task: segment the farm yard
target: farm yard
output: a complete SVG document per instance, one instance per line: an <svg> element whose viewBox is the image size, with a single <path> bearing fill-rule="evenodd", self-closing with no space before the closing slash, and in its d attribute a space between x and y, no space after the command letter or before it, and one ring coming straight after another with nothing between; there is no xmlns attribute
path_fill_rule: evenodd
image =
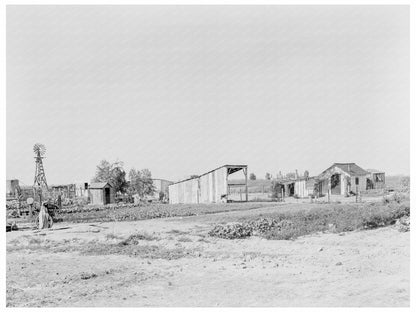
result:
<svg viewBox="0 0 416 312"><path fill-rule="evenodd" d="M154 204L138 205L116 205L108 207L87 206L61 212L58 216L61 220L48 230L34 230L23 220L16 224L23 230L7 233L7 307L67 306L311 306L409 306L410 263L409 230L410 203L407 194L395 193L389 196L367 197L361 203L324 202L314 203L278 202L183 205Z"/></svg>

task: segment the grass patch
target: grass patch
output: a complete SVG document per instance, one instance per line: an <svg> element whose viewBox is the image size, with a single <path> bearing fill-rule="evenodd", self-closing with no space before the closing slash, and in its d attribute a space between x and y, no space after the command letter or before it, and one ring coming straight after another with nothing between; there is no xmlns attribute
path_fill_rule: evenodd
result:
<svg viewBox="0 0 416 312"><path fill-rule="evenodd" d="M77 252L83 255L124 255L152 259L158 259L173 260L185 257L193 257L194 250L181 247L175 248L167 248L163 246L155 245L148 245L140 243L141 242L158 239L145 233L137 233L130 236L126 239L118 243L105 243L97 241L97 240L82 244L61 244L63 242L47 240L44 241L27 239L18 241L16 241L14 246L7 245L7 252L23 251L57 253L66 252Z"/></svg>
<svg viewBox="0 0 416 312"><path fill-rule="evenodd" d="M254 235L258 235L268 239L283 240L294 239L301 236L330 230L337 233L358 230L376 228L393 224L398 219L410 215L410 201L394 201L386 204L380 203L374 203L362 205L327 205L307 210L278 212L265 214L261 219L250 217L244 218L238 222L222 225L216 225L209 233L210 236L229 239L242 238Z"/></svg>
<svg viewBox="0 0 416 312"><path fill-rule="evenodd" d="M131 221L142 220L158 218L177 217L193 216L218 213L222 212L248 210L270 206L271 203L245 203L223 204L206 204L202 205L194 204L153 204L142 205L123 204L92 207L90 206L79 207L75 209L64 209L58 213L63 222L81 223L98 222Z"/></svg>
<svg viewBox="0 0 416 312"><path fill-rule="evenodd" d="M162 246L156 245L147 245L129 244L127 245L119 243L120 244L108 244L96 243L94 244L89 244L83 247L80 253L84 255L124 255L151 259L155 259L174 260L186 257L192 257L192 252L184 248L167 248Z"/></svg>
<svg viewBox="0 0 416 312"><path fill-rule="evenodd" d="M118 239L118 240L123 238L124 237L111 233L110 233L106 235L106 240L111 240Z"/></svg>
<svg viewBox="0 0 416 312"><path fill-rule="evenodd" d="M130 245L138 245L140 241L149 241L158 240L158 238L149 234L145 232L141 233L136 233L131 235L127 238L120 242L119 244L123 246Z"/></svg>
<svg viewBox="0 0 416 312"><path fill-rule="evenodd" d="M178 238L178 242L193 242L193 240L188 237L183 236Z"/></svg>
<svg viewBox="0 0 416 312"><path fill-rule="evenodd" d="M180 235L185 235L190 233L190 232L178 230L176 229L172 229L174 230L171 230L165 233L169 234Z"/></svg>

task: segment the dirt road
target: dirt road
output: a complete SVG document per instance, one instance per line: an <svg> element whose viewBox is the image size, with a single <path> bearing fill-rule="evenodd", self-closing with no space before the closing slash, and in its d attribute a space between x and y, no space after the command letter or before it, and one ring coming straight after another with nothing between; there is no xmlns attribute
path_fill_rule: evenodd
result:
<svg viewBox="0 0 416 312"><path fill-rule="evenodd" d="M7 233L7 305L16 307L61 306L240 306L409 306L410 270L409 232L401 233L391 226L374 230L337 234L323 233L300 238L294 241L271 241L255 237L242 240L223 240L207 236L213 216L93 224L59 224L51 231L21 231ZM141 233L141 239L131 243L119 244L133 233ZM216 220L222 216L217 213Z"/></svg>

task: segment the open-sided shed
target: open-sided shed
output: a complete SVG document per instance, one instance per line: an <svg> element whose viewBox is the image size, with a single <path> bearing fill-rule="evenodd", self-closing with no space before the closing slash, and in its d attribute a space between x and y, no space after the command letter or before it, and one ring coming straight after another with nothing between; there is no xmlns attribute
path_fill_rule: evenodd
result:
<svg viewBox="0 0 416 312"><path fill-rule="evenodd" d="M201 175L197 177L177 182L169 185L169 202L173 204L186 203L214 203L225 202L228 200L229 188L236 185L229 183L228 176L243 169L245 177L245 183L240 185L244 185L246 192L246 202L248 199L247 176L247 165L224 165Z"/></svg>

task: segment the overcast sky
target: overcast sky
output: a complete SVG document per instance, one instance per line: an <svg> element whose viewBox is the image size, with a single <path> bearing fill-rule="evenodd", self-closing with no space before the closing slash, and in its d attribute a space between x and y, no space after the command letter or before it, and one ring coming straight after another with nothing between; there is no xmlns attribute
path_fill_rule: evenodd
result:
<svg viewBox="0 0 416 312"><path fill-rule="evenodd" d="M308 171L313 175L318 174L335 162L354 162L365 169L372 168L383 170L388 174L409 173L409 12L406 6L88 6L7 6L7 178L17 178L25 184L32 185L35 168L32 148L35 142L45 143L47 151L44 163L48 184L90 181L101 159L124 161L126 172L132 167L150 169L154 177L175 180L194 174L199 174L225 164L247 164L250 171L263 178L266 172Z"/></svg>

